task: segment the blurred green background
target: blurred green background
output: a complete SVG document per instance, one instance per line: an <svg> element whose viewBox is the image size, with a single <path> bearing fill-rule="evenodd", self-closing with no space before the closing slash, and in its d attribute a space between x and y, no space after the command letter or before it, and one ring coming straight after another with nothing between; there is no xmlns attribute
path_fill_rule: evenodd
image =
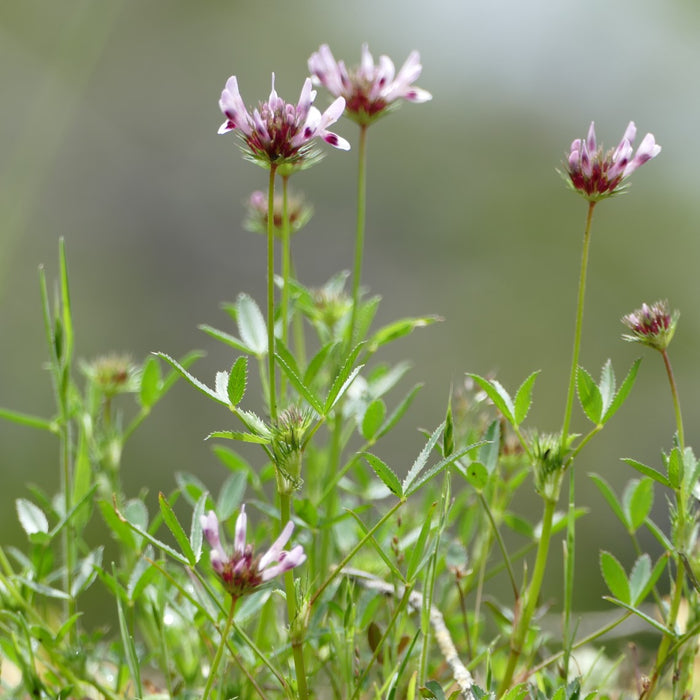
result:
<svg viewBox="0 0 700 700"><path fill-rule="evenodd" d="M601 204L596 211L581 362L596 376L606 358L612 358L620 379L636 356L646 356L631 400L578 461L579 497L592 511L581 528L577 570L591 579L577 590L581 606L602 606L597 560L600 543L629 563L631 548L586 473L600 472L619 489L634 473L618 459L627 455L656 466L675 429L661 359L621 341L621 315L662 297L683 313L671 353L680 387L689 444L698 438L700 374L696 367L700 324L697 265L700 250L699 139L700 12L696 3L620 0L552 1L362 0L342 4L325 1L24 0L0 3L0 405L47 416L53 411L40 307L37 268L41 263L55 279L59 235L66 238L79 353L86 358L109 351L127 351L140 360L156 349L178 356L196 347L208 351L194 372L207 381L233 361L230 352L196 329L201 322L228 328L219 304L244 291L264 300L264 239L242 231L245 197L266 183L265 173L241 159L234 136L216 136L222 118L216 102L228 76L236 73L246 104L268 97L272 70L280 96L296 102L310 55L324 41L351 66L359 61L361 43L401 64L412 48L420 50L424 71L417 84L433 93L432 103L405 106L370 129L368 227L364 282L384 298L379 321L434 312L446 320L397 343L385 357L414 360L409 382L426 381L421 401L380 454L401 471L422 443L415 426L431 428L441 422L450 386L462 383L465 371L495 372L512 389L533 370L540 369L531 424L559 430L567 380L585 202L566 190L556 172L572 139L584 135L592 119L605 146L616 146L629 120L637 121L639 141L650 130L664 148L659 158L634 175L630 194ZM227 413L181 382L126 446L124 479L130 495L147 486L152 511L157 490L171 491L176 470L192 471L214 489L225 475L202 437L229 424ZM352 264L356 154L327 150L325 161L292 180L315 204L316 217L293 244L300 280L313 286ZM3 542L22 542L13 504L30 480L50 491L58 488L57 447L52 437L0 422L0 525ZM343 119L336 131L356 143L356 126ZM553 568L549 595L559 596L559 571ZM665 526L665 500L658 496L655 512ZM586 428L579 411L573 428ZM317 105L330 101L321 89Z"/></svg>

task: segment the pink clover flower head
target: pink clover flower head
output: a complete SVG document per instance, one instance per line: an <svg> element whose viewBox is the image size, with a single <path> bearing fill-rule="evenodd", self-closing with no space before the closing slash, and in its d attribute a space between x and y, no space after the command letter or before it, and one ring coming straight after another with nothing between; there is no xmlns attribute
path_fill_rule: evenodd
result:
<svg viewBox="0 0 700 700"><path fill-rule="evenodd" d="M333 96L345 98L345 109L347 116L360 124L369 124L397 105L399 100L419 103L431 100L433 96L428 92L411 84L419 77L422 70L419 53L413 50L397 74L393 63L387 55L381 55L376 66L366 43L362 45L361 65L348 70L343 61L336 61L328 45L324 44L308 59L308 67L315 85L324 85Z"/></svg>
<svg viewBox="0 0 700 700"><path fill-rule="evenodd" d="M250 593L263 584L279 575L300 565L307 559L301 544L288 551L284 549L293 533L294 525L290 520L285 526L281 534L263 555L256 556L252 545L246 542L247 530L247 517L244 504L242 505L235 527L233 552L229 555L223 548L220 539L218 519L213 510L200 517L203 533L211 548L210 555L211 566L231 596L237 598Z"/></svg>
<svg viewBox="0 0 700 700"><path fill-rule="evenodd" d="M630 342L639 342L663 353L672 340L680 314L678 311L671 312L667 301L658 301L650 305L644 304L638 309L622 318L622 323L630 329L631 333L623 335L623 339Z"/></svg>
<svg viewBox="0 0 700 700"><path fill-rule="evenodd" d="M345 99L337 98L323 114L312 104L316 94L309 77L305 80L297 105L286 103L275 91L273 74L271 91L268 100L249 112L241 97L236 76L231 76L227 81L218 104L226 119L217 133L224 134L237 129L243 142L243 148L248 158L264 167L288 165L295 169L307 166L321 155L314 150L313 143L317 137L342 150L348 150L351 144L333 132L328 131L328 127L339 119L345 107Z"/></svg>
<svg viewBox="0 0 700 700"><path fill-rule="evenodd" d="M661 150L661 146L656 143L653 134L647 133L634 154L633 144L636 136L636 127L633 121L629 123L619 144L615 149L604 152L602 146L598 146L593 122L591 122L586 139L576 139L572 142L566 163L568 176L565 180L571 189L577 192L590 202L596 202L622 192L626 189L625 180L640 166L657 155Z"/></svg>

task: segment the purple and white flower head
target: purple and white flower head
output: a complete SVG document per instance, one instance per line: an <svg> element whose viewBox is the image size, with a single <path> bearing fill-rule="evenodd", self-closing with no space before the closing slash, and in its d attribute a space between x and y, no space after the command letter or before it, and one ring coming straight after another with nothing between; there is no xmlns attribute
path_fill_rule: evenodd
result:
<svg viewBox="0 0 700 700"><path fill-rule="evenodd" d="M587 137L583 139L576 139L572 142L566 164L568 177L564 179L570 187L590 202L596 202L624 191L625 187L624 181L640 166L657 155L661 150L661 146L656 143L653 134L647 133L635 153L632 145L636 135L636 127L633 121L629 123L619 144L615 149L604 152L602 146L597 143L593 121L591 122Z"/></svg>
<svg viewBox="0 0 700 700"><path fill-rule="evenodd" d="M363 45L360 65L347 70L344 61L336 61L328 45L324 44L308 59L308 67L315 85L324 85L333 96L345 98L345 109L347 116L360 124L369 124L397 105L400 99L418 103L429 101L433 98L430 93L411 84L419 77L422 70L419 53L413 50L397 74L393 63L387 55L381 55L376 66L367 45Z"/></svg>
<svg viewBox="0 0 700 700"><path fill-rule="evenodd" d="M623 339L632 342L638 342L663 352L669 345L675 332L680 313L676 311L671 312L667 301L658 301L650 305L644 304L638 309L622 318L622 323L630 329L631 333L623 335Z"/></svg>
<svg viewBox="0 0 700 700"><path fill-rule="evenodd" d="M294 525L290 520L285 526L281 534L264 554L255 556L252 544L246 543L247 531L247 518L244 505L242 505L235 527L233 552L229 555L221 544L218 519L213 510L200 517L203 533L211 548L210 561L213 570L218 575L227 591L236 598L253 592L256 588L279 575L300 565L307 559L301 544L288 551L284 549L294 529Z"/></svg>
<svg viewBox="0 0 700 700"><path fill-rule="evenodd" d="M320 154L313 147L313 142L317 137L342 150L347 150L351 147L346 140L332 132L328 131L328 127L339 119L345 107L345 99L337 98L323 114L312 104L316 94L309 78L305 80L298 103L294 105L286 102L278 96L275 90L273 73L272 78L272 88L269 98L250 113L241 98L236 77L232 75L227 81L218 104L226 119L217 132L223 134L237 129L244 143L244 150L250 159L265 167L286 165L296 169L310 165Z"/></svg>

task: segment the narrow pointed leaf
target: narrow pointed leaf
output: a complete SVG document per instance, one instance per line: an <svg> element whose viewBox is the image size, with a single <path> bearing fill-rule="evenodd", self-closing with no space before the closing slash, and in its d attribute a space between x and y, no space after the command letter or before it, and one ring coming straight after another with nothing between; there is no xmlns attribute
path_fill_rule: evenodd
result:
<svg viewBox="0 0 700 700"><path fill-rule="evenodd" d="M360 428L362 435L366 441L371 443L376 436L384 420L386 413L386 406L381 399L376 399L367 406Z"/></svg>
<svg viewBox="0 0 700 700"><path fill-rule="evenodd" d="M161 491L158 498L161 512L164 522L175 538L183 553L192 567L196 564L196 558L193 551L188 537L179 522L172 508Z"/></svg>
<svg viewBox="0 0 700 700"><path fill-rule="evenodd" d="M318 376L320 371L325 367L326 360L331 350L335 344L334 342L330 342L321 347L316 354L309 362L303 377L303 381L306 386L311 386Z"/></svg>
<svg viewBox="0 0 700 700"><path fill-rule="evenodd" d="M649 466L630 458L624 458L621 460L631 466L642 474L651 478L655 481L671 489L671 484L666 476Z"/></svg>
<svg viewBox="0 0 700 700"><path fill-rule="evenodd" d="M459 450L425 470L413 481L409 489L405 492L405 496L408 497L420 489L420 488L437 475L473 450L484 444L483 442L477 442Z"/></svg>
<svg viewBox="0 0 700 700"><path fill-rule="evenodd" d="M217 438L222 438L257 444L269 444L271 440L267 437L256 435L252 433L248 433L235 431L215 431L207 435L206 439Z"/></svg>
<svg viewBox="0 0 700 700"><path fill-rule="evenodd" d="M412 403L419 390L422 388L423 384L416 384L409 392L389 416L386 420L377 434L376 439L380 438L392 430L394 426L398 423Z"/></svg>
<svg viewBox="0 0 700 700"><path fill-rule="evenodd" d="M257 356L261 357L267 354L268 344L268 336L266 322L256 302L249 295L241 293L236 300L236 315L239 332L244 342Z"/></svg>
<svg viewBox="0 0 700 700"><path fill-rule="evenodd" d="M231 369L228 380L227 388L228 398L231 405L235 406L240 403L245 393L247 382L247 367L248 361L246 357L239 357L234 363Z"/></svg>
<svg viewBox="0 0 700 700"><path fill-rule="evenodd" d="M620 505L620 504L616 495L610 486L603 478L596 474L590 474L590 476L608 503L611 509L619 519L628 531L630 528L630 524L625 513Z"/></svg>
<svg viewBox="0 0 700 700"><path fill-rule="evenodd" d="M370 466L385 485L390 491L399 497L403 495L401 484L398 478L391 468L386 465L380 458L370 453L364 452L362 455Z"/></svg>
<svg viewBox="0 0 700 700"><path fill-rule="evenodd" d="M445 422L442 422L435 430L430 437L418 456L404 479L402 486L403 491L407 492L422 470L427 462L434 448L441 436L445 426Z"/></svg>
<svg viewBox="0 0 700 700"><path fill-rule="evenodd" d="M616 380L611 361L608 359L602 367L600 380L598 385L603 403L603 414L604 416L614 399L616 388Z"/></svg>
<svg viewBox="0 0 700 700"><path fill-rule="evenodd" d="M191 384L200 391L221 404L228 405L228 398L222 396L212 389L207 386L188 372L183 366L174 359L166 354L158 351L155 355L162 358L167 362L182 376Z"/></svg>
<svg viewBox="0 0 700 700"><path fill-rule="evenodd" d="M274 353L278 364L289 380L299 393L316 412L320 416L325 415L324 409L319 399L310 388L305 385L298 373L293 370L279 353Z"/></svg>
<svg viewBox="0 0 700 700"><path fill-rule="evenodd" d="M54 422L43 418L30 415L8 409L0 408L0 418L8 420L24 426L36 428L49 431L50 432L56 432L56 426Z"/></svg>
<svg viewBox="0 0 700 700"><path fill-rule="evenodd" d="M529 375L523 382L516 393L514 404L514 412L515 424L519 426L525 419L529 411L532 400L532 392L535 381L539 373L539 370Z"/></svg>
<svg viewBox="0 0 700 700"><path fill-rule="evenodd" d="M637 359L633 364L615 396L603 415L602 422L605 423L613 416L624 402L629 394L634 384L641 360Z"/></svg>
<svg viewBox="0 0 700 700"><path fill-rule="evenodd" d="M199 562L202 553L203 535L201 521L201 517L204 513L208 494L203 493L198 500L193 511L190 533L190 543L194 556L196 562Z"/></svg>
<svg viewBox="0 0 700 700"><path fill-rule="evenodd" d="M631 603L630 586L624 569L617 559L609 552L605 551L601 551L600 556L600 566L603 577L609 589L614 597L625 603Z"/></svg>
<svg viewBox="0 0 700 700"><path fill-rule="evenodd" d="M427 316L418 318L409 318L401 319L385 326L378 330L369 341L369 350L372 354L380 347L386 344L411 333L415 328L427 326L437 321L442 320L437 316Z"/></svg>
<svg viewBox="0 0 700 700"><path fill-rule="evenodd" d="M235 349L248 355L258 356L256 352L242 341L236 337L232 335L206 324L201 324L197 327L211 337L224 343Z"/></svg>
<svg viewBox="0 0 700 700"><path fill-rule="evenodd" d="M494 472L496 468L500 451L500 420L494 420L487 429L484 438L485 444L480 448L478 459L485 467L489 475Z"/></svg>
<svg viewBox="0 0 700 700"><path fill-rule="evenodd" d="M625 509L632 531L636 531L643 524L650 513L652 508L654 499L653 480L647 477L638 481L634 480L630 481L625 491L624 498Z"/></svg>
<svg viewBox="0 0 700 700"><path fill-rule="evenodd" d="M629 579L630 595L631 595L630 602L634 605L638 605L642 600L641 595L645 589L652 572L651 559L648 554L644 553L638 557L632 569Z"/></svg>
<svg viewBox="0 0 700 700"><path fill-rule="evenodd" d="M603 596L603 599L613 603L623 608L628 610L648 623L652 627L656 629L665 635L667 635L673 639L677 638L676 634L661 623L634 606L621 600L608 596Z"/></svg>
<svg viewBox="0 0 700 700"><path fill-rule="evenodd" d="M327 415L332 409L336 402L343 394L362 367L362 365L353 368L355 361L364 345L364 343L360 343L355 346L346 359L343 366L334 380L326 400L324 410L322 415Z"/></svg>
<svg viewBox="0 0 700 700"><path fill-rule="evenodd" d="M577 369L576 379L579 401L584 412L591 422L596 425L600 425L603 413L603 401L600 390L589 373L584 368L579 366Z"/></svg>
<svg viewBox="0 0 700 700"><path fill-rule="evenodd" d="M497 408L512 425L516 426L514 405L510 396L503 386L498 381L494 380L490 381L475 374L467 373L468 376L474 379L487 394Z"/></svg>
<svg viewBox="0 0 700 700"><path fill-rule="evenodd" d="M132 522L131 522L115 508L115 511L120 520L126 524L129 528L152 544L157 548L166 553L180 563L184 565L189 565L189 560L174 549L168 545L159 540L144 529Z"/></svg>
<svg viewBox="0 0 700 700"><path fill-rule="evenodd" d="M150 408L155 404L160 396L162 384L162 379L160 370L160 366L155 357L150 356L144 364L141 376L139 395L139 401L144 408Z"/></svg>

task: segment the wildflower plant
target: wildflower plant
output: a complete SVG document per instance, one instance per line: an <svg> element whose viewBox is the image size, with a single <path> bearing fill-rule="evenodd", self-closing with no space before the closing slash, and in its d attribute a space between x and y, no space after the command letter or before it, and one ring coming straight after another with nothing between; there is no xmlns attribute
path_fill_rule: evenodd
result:
<svg viewBox="0 0 700 700"><path fill-rule="evenodd" d="M231 348L231 364L204 382L192 367L199 353L176 359L162 352L140 363L114 352L83 363L81 379L74 378L75 344L65 248L60 246L58 296L52 301L41 273L42 304L56 409L49 419L0 408L1 417L57 436L60 489L53 495L36 488L16 500L17 515L27 538L26 549L0 547L0 658L17 680L2 679L2 696L18 700L31 697L259 699L484 698L577 700L583 697L688 697L697 684L692 675L700 633L699 464L686 440L669 349L680 315L660 301L624 315L625 339L659 351L668 375L677 430L659 468L625 457L636 476L619 496L599 474L592 479L631 539L636 559L629 571L610 550L599 553L607 605L621 613L585 637L578 632L574 561L578 520L586 516L573 487L581 453L629 398L641 363L635 359L620 382L608 360L597 378L579 364L593 210L599 202L625 190L631 174L661 151L650 133L634 151L636 128L631 121L616 149L604 153L591 123L587 138L572 141L563 178L588 203L573 326L572 363L563 387L562 427L548 430L529 424L538 370L511 392L494 376L470 372L450 397L411 464L401 465L385 453L385 436L399 429L422 384L402 388L411 367L381 360L385 346L439 320L437 316L408 317L376 327L379 299L362 288L368 127L403 101L427 102L432 96L414 85L422 69L417 51L397 71L387 55L375 62L365 44L359 66L348 69L324 44L312 55L297 104L285 103L274 90L254 108L245 107L235 76L228 79L219 103L225 119L219 133L238 132L245 157L268 170L268 188L251 196L246 228L267 233L267 299L263 305L244 292L225 305L227 327L201 326L207 337ZM221 408L221 423L207 436L227 476L215 490L182 469L157 497L157 512L150 513L145 496L130 497L122 483L124 444L179 377ZM290 195L288 181L297 171L318 162L318 139L346 151L351 144L329 129L343 114L359 125L355 245L352 272L331 273L321 288L308 287L294 275L290 237L311 215L302 195ZM633 615L654 635L654 648L634 664L645 667L633 688L606 655L600 638ZM564 548L561 628L546 633L542 588L552 570L552 550ZM110 632L93 631L83 616L85 591L100 585L113 598L116 623ZM108 565L103 547L91 545L89 534L97 516L106 524L116 547ZM651 520L655 490L664 490L669 508L665 527ZM649 530L664 551L655 561L641 546L640 531ZM518 502L530 491L538 501L538 513L529 518L518 515ZM314 106L314 84L330 91L332 102L324 113ZM507 585L502 596L490 595L489 580L500 574Z"/></svg>

